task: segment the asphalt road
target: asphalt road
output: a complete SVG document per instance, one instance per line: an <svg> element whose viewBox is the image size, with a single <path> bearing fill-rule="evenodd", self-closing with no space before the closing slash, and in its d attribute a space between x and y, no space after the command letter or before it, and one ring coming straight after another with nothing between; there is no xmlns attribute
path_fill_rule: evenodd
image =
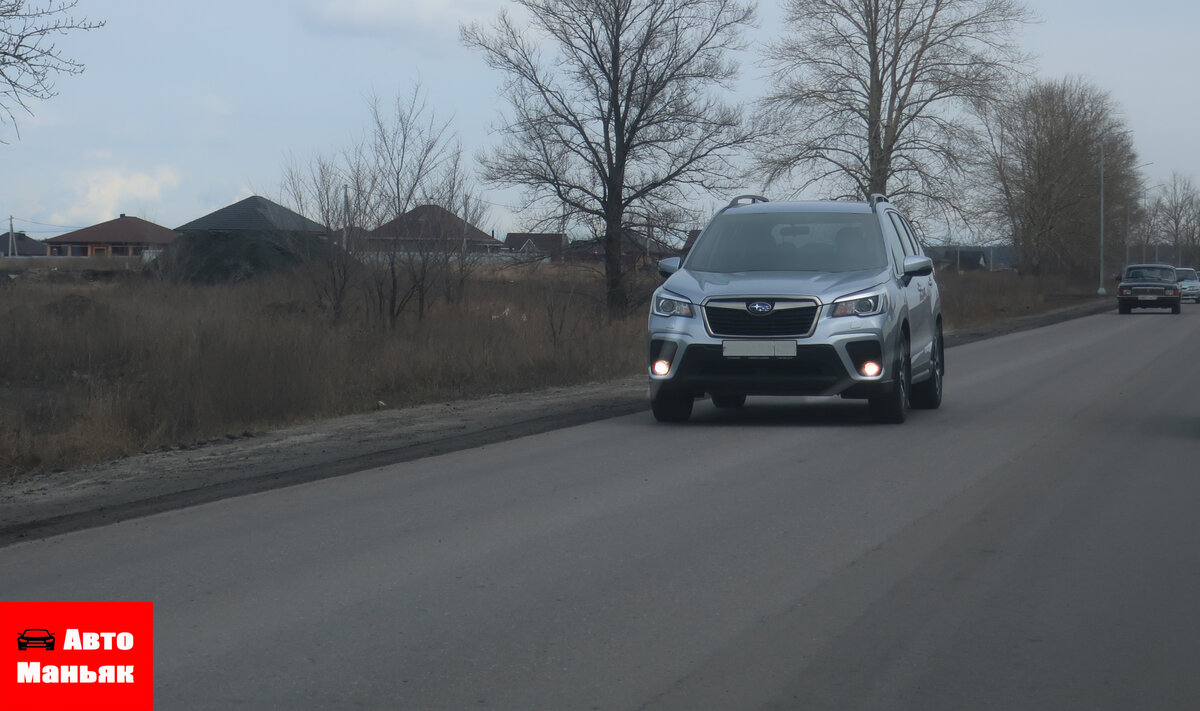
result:
<svg viewBox="0 0 1200 711"><path fill-rule="evenodd" d="M1185 305L1183 313L1103 314L951 348L943 409L913 414L904 426L872 426L860 402L752 398L742 412L717 411L705 402L686 426L657 426L646 412L295 486L218 501L0 549L0 600L149 600L154 602L156 708L601 709L1195 709L1200 701L1200 515L1200 306Z"/></svg>

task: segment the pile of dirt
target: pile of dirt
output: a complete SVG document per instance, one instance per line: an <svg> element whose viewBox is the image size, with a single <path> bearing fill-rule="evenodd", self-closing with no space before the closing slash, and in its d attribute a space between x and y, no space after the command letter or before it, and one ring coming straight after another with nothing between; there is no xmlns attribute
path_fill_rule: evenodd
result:
<svg viewBox="0 0 1200 711"><path fill-rule="evenodd" d="M307 262L314 260L328 260L336 247L320 237L305 233L237 231L205 231L185 234L173 241L154 261L152 268L163 277L175 283L208 284L240 282L262 275L290 271Z"/></svg>

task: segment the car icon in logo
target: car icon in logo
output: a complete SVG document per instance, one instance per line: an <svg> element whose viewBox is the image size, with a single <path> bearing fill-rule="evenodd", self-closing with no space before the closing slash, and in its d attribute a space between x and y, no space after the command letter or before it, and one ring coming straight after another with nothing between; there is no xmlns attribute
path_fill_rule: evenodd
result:
<svg viewBox="0 0 1200 711"><path fill-rule="evenodd" d="M747 303L746 308L751 314L760 315L770 314L774 307L773 303L765 301L755 301Z"/></svg>
<svg viewBox="0 0 1200 711"><path fill-rule="evenodd" d="M24 651L30 647L39 647L52 652L55 648L55 639L53 633L46 629L38 628L29 628L20 633L17 638L18 650Z"/></svg>

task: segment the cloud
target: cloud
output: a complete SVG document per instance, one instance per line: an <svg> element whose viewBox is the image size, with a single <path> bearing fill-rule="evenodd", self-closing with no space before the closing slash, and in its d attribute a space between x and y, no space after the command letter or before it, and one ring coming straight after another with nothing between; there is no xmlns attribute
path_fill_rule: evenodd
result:
<svg viewBox="0 0 1200 711"><path fill-rule="evenodd" d="M468 22L495 15L502 3L498 0L423 0L419 2L397 2L393 0L304 0L297 10L300 24L314 34L334 33L347 35L388 37L400 33L417 33L429 30L456 29L459 22Z"/></svg>
<svg viewBox="0 0 1200 711"><path fill-rule="evenodd" d="M64 212L53 215L51 220L56 223L86 226L114 219L123 212L130 213L145 203L161 201L164 193L178 187L180 179L175 169L169 166L157 166L152 171L126 173L116 169L88 171L80 174L72 181L75 204Z"/></svg>

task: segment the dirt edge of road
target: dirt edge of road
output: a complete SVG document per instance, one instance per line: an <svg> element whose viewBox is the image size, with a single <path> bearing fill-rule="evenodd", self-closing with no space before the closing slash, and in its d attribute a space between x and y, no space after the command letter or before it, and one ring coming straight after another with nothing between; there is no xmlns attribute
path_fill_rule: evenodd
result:
<svg viewBox="0 0 1200 711"><path fill-rule="evenodd" d="M208 443L196 447L148 453L73 470L33 475L0 484L0 546L92 527L235 496L343 475L361 470L479 446L604 419L648 410L646 378L641 375L612 381L368 413L309 423L243 439ZM1036 315L1012 319L991 327L950 332L945 336L948 347L1116 309L1108 298Z"/></svg>

